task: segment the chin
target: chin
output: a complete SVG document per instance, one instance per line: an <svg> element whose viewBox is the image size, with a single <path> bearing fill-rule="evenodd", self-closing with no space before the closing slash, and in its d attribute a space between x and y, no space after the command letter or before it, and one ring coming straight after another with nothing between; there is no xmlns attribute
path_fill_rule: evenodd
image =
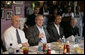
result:
<svg viewBox="0 0 85 55"><path fill-rule="evenodd" d="M20 28L20 26L17 26L17 28Z"/></svg>
<svg viewBox="0 0 85 55"><path fill-rule="evenodd" d="M38 25L41 27L42 27L42 25Z"/></svg>

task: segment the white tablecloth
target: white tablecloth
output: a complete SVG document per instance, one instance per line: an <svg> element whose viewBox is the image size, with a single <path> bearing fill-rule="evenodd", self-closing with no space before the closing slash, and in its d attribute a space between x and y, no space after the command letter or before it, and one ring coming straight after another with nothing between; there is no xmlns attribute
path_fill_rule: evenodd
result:
<svg viewBox="0 0 85 55"><path fill-rule="evenodd" d="M84 49L84 38L82 37L79 38L79 42L76 44L72 41L71 42L71 38L70 37L65 40L68 41L69 41L70 48L71 52L71 54L78 54L74 52L73 47L76 45L78 45L79 47ZM29 47L29 53L27 54L38 54L38 46L33 46ZM59 54L58 48L57 50L56 47L56 43L58 42L53 42L51 43L47 43L47 45L50 45L51 50L55 50L55 54ZM23 54L23 52L24 51L20 50L20 54ZM6 52L1 53L3 54L8 54L7 50Z"/></svg>

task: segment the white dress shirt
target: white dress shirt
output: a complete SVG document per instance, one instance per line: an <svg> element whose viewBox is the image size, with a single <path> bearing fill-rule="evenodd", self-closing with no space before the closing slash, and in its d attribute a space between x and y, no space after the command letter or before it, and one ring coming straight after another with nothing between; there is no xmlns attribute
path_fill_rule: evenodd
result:
<svg viewBox="0 0 85 55"><path fill-rule="evenodd" d="M43 38L40 39L42 39L41 42L46 43L47 43L47 41L44 29L43 28L42 26L41 28L37 25L36 25L40 33L43 33Z"/></svg>
<svg viewBox="0 0 85 55"><path fill-rule="evenodd" d="M60 33L59 26L55 24L54 24L57 30L59 35L60 35Z"/></svg>
<svg viewBox="0 0 85 55"><path fill-rule="evenodd" d="M6 30L4 34L4 40L7 51L10 46L10 43L12 43L12 46L13 48L22 47L22 44L18 44L17 42L16 29L17 28L15 28L12 26ZM23 31L19 29L18 30L20 36L21 42L22 43L28 42L28 41L25 37L25 35Z"/></svg>

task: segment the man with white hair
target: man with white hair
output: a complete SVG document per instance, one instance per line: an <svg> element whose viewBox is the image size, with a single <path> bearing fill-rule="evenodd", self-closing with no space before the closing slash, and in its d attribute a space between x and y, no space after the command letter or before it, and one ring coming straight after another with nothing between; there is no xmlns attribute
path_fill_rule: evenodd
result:
<svg viewBox="0 0 85 55"><path fill-rule="evenodd" d="M71 18L70 25L71 26L67 27L68 28L64 31L66 31L65 36L68 37L72 35L76 36L75 35L81 36L79 34L79 28L75 25L77 24L77 20L75 18Z"/></svg>

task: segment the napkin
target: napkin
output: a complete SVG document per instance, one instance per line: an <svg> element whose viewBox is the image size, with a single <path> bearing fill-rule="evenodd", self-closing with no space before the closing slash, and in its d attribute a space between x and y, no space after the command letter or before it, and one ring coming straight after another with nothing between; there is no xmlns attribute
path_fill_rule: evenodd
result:
<svg viewBox="0 0 85 55"><path fill-rule="evenodd" d="M79 45L78 44L74 44L73 47L79 47Z"/></svg>

